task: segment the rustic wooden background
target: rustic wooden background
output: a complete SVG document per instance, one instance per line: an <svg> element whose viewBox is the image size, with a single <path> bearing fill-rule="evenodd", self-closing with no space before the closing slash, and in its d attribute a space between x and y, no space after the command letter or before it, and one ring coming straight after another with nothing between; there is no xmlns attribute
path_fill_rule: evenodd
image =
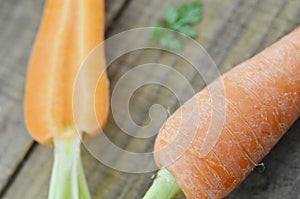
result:
<svg viewBox="0 0 300 199"><path fill-rule="evenodd" d="M23 104L24 84L28 59L30 51L38 26L44 2L40 0L0 0L0 146L0 198L11 199L18 199L47 198L49 179L52 162L52 148L38 145L29 137L24 124L23 113ZM202 0L204 7L203 21L197 27L199 34L197 41L203 45L216 63L222 73L227 71L235 65L257 53L296 27L300 24L300 0ZM263 171L257 169L233 192L226 198L270 198L274 199L285 198L295 199L300 197L300 150L299 146L300 140L300 122L299 119L279 143L263 161L267 168ZM84 148L82 153L86 175L93 198L106 199L141 198L151 183L151 177L154 173L136 174L120 172L106 167L93 158ZM132 28L150 26L158 20L167 6L180 4L181 0L106 0L106 36L109 37L115 34ZM108 71L112 89L120 77L128 70L139 64L153 62L166 64L181 72L191 83L196 90L200 90L204 85L203 79L199 78L187 63L167 53L155 49L135 52L125 55L112 64ZM169 91L162 87L152 86L145 86L135 93L134 102L131 107L132 118L140 125L149 123L148 110L152 104L162 104L173 112L178 106L176 99ZM105 131L108 137L119 146L129 150L148 151L152 149L154 138L142 141L125 136L115 123L111 116ZM180 83L167 74L161 74L156 70L146 75L156 76L158 80L177 85L181 90L186 100L191 96L185 96L185 87L180 87ZM118 44L120 48L135 40L128 40ZM138 40L149 42L149 38L141 36ZM157 131L159 127L155 126L152 131ZM196 56L198 52L189 52ZM177 198L185 198L182 194Z"/></svg>

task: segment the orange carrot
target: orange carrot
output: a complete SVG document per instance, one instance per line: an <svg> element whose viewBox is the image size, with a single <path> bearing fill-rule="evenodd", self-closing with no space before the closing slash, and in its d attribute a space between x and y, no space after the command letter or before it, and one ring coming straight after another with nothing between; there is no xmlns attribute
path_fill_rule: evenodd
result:
<svg viewBox="0 0 300 199"><path fill-rule="evenodd" d="M166 122L161 129L155 144L155 158L158 165L163 168L158 174L158 178L144 197L146 199L173 198L181 189L188 199L211 198L223 198L242 182L254 168L279 140L300 115L300 27L259 54L239 65L221 77L224 85L226 106L225 117L225 122L217 142L207 154L203 155L201 151L212 118L211 114L214 109L218 113L218 106L213 107L210 97L210 89L213 83L198 93L175 112ZM192 142L181 156L177 157L174 147L166 148L174 142L177 136L182 140L176 142L185 143L189 136L179 136L178 135L183 134L192 136L195 129L196 135ZM180 118L188 111L194 118ZM197 126L192 123L197 117ZM225 116L216 114L216 118ZM161 185L168 181L168 185Z"/></svg>
<svg viewBox="0 0 300 199"><path fill-rule="evenodd" d="M106 122L108 114L109 96L109 89L108 80L105 71L105 60L103 50L97 50L97 59L89 59L85 62L88 67L81 70L81 66L89 53L99 44L104 40L104 0L98 0L70 1L58 0L47 0L45 5L44 12L39 31L33 48L28 70L25 97L25 118L28 129L32 137L40 143L50 145L55 144L55 158L49 195L49 198L77 198L86 194L85 198L89 198L89 194L81 191L87 189L81 167L80 154L80 139L83 134L92 135L99 132ZM79 174L72 173L71 169L75 171L79 170ZM70 160L70 165L65 164ZM70 181L72 178L72 186Z"/></svg>

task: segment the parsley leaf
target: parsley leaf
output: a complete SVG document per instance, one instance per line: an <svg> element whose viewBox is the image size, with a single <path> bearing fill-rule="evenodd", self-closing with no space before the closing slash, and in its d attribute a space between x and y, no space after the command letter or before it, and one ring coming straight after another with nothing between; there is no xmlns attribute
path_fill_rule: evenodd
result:
<svg viewBox="0 0 300 199"><path fill-rule="evenodd" d="M174 21L175 23L178 17L178 12L175 7L168 7L165 12L163 16L165 21L170 24L174 23Z"/></svg>
<svg viewBox="0 0 300 199"><path fill-rule="evenodd" d="M173 50L181 50L183 47L183 42L178 38L177 38L175 33L171 32L167 32L160 28L167 28L184 34L190 37L197 37L197 31L191 26L201 21L202 17L202 4L199 2L193 2L191 3L186 3L182 4L178 7L171 6L166 9L163 15L163 21L155 25L155 27L151 33L151 37L156 41L163 47Z"/></svg>
<svg viewBox="0 0 300 199"><path fill-rule="evenodd" d="M159 41L159 43L162 47L175 50L181 50L183 46L182 42L178 39L176 38L174 34L170 33L167 33L162 35Z"/></svg>
<svg viewBox="0 0 300 199"><path fill-rule="evenodd" d="M188 25L183 25L185 26L181 26L176 29L177 30L182 33L188 36L192 37L196 37L197 35L197 31L195 29Z"/></svg>
<svg viewBox="0 0 300 199"><path fill-rule="evenodd" d="M154 40L158 40L161 29L162 27L163 29L163 25L159 23L157 23L153 26L155 27L151 32L151 36Z"/></svg>
<svg viewBox="0 0 300 199"><path fill-rule="evenodd" d="M200 21L201 19L202 9L202 5L198 2L194 2L190 4L184 4L179 7L178 10L180 18L179 22L183 24L194 24Z"/></svg>

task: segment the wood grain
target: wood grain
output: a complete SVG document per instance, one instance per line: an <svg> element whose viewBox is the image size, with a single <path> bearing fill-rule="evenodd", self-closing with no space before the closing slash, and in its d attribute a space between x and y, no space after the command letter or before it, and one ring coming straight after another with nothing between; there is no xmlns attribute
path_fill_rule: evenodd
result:
<svg viewBox="0 0 300 199"><path fill-rule="evenodd" d="M116 20L118 17L118 15L122 14L121 10L126 8L126 6L129 2L129 0L107 0L105 5L106 15L106 20L105 18L106 23L105 25L106 29L110 28L110 27L114 20Z"/></svg>
<svg viewBox="0 0 300 199"><path fill-rule="evenodd" d="M255 0L251 1L235 0L203 0L204 8L204 14L203 21L196 27L199 32L197 40L208 52L216 63L221 72L226 72L237 64L259 52L299 25L300 9L300 3L296 0ZM0 121L1 126L0 153L1 166L0 173L5 173L3 185L23 158L32 142L26 133L22 118L22 90L28 56L41 12L32 12L41 9L42 3L36 4L37 1L2 1L0 8L0 25L9 30L0 33L0 41L10 47L5 50L0 49L1 65L0 88L1 94L0 99L2 109ZM263 172L258 168L232 193L227 198L234 198L300 198L298 189L300 182L300 150L297 146L300 140L300 121L297 121L280 142L264 160L267 168ZM141 174L124 173L110 168L97 161L87 150L83 149L82 153L85 171L93 198L129 198L141 198L151 184L153 172ZM36 198L47 198L48 185L52 161L52 149L38 145L30 151L20 170L6 189L4 197L8 199L21 198L27 199ZM194 89L198 91L205 86L205 82L193 67L184 60L170 53L158 50L149 49L131 52L117 59L108 69L112 91L124 74L137 66L148 63L158 63L167 65L179 72L188 80ZM111 1L111 8L123 11L117 14L107 14L111 24L107 33L108 37L129 29L153 25L160 17L167 6L171 4L178 5L181 0L168 0L164 1L156 0L132 0L122 4L118 1ZM146 125L150 122L149 109L154 104L160 104L172 113L179 106L178 99L167 89L157 85L148 85L138 89L132 96L130 107L131 117L138 125ZM141 152L153 150L154 137L147 139L139 139L130 137L119 128L111 114L108 124L105 129L106 136L115 144L125 150ZM185 91L188 89L175 78L171 70L163 73L159 70L150 70L146 73L141 73L137 78L145 79L152 78L165 85L174 85L178 91L177 95L183 96L186 101L191 95ZM147 35L137 35L108 48L108 57L111 49L120 49L129 45L133 42L138 42L148 44L152 42ZM152 132L157 132L162 121L158 121L145 132L129 123L124 119L123 124L128 131L137 134ZM105 155L121 165L129 163L119 154L111 154L107 150ZM204 67L201 57L197 59L200 53L186 46L184 51L196 59L199 66ZM29 15L27 33L21 34L19 28ZM121 103L114 104L119 109L118 114L125 115L124 108ZM106 146L99 145L98 151L106 151ZM125 83L124 88L132 86L135 81ZM10 108L6 108L5 103L11 103ZM27 10L22 10L25 3ZM121 93L118 98L123 99ZM130 166L134 170L135 165ZM179 198L185 198L182 194Z"/></svg>
<svg viewBox="0 0 300 199"><path fill-rule="evenodd" d="M26 1L15 0L11 1L0 1L0 44L1 42L0 56L0 120L0 191L5 186L11 176L15 171L23 158L33 143L26 130L23 119L23 90L28 57L30 52L31 46L34 38L41 13L42 2L38 1Z"/></svg>

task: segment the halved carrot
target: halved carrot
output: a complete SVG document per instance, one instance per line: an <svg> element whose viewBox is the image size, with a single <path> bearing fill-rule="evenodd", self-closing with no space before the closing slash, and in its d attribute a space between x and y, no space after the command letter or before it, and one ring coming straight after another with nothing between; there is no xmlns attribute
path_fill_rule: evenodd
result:
<svg viewBox="0 0 300 199"><path fill-rule="evenodd" d="M25 97L25 120L29 131L32 137L40 143L50 145L55 144L55 158L50 191L49 198L73 198L84 197L89 198L89 196L82 171L80 157L80 141L81 137L84 133L90 135L98 133L105 124L108 116L109 96L109 85L105 69L105 65L104 50L98 50L92 54L92 58L85 60L91 51L104 40L104 0L98 0L71 1L64 0L47 0L45 5L44 12L39 31L33 48L28 70ZM85 68L79 67L85 62Z"/></svg>
<svg viewBox="0 0 300 199"><path fill-rule="evenodd" d="M210 97L210 89L215 85L213 83L194 96L173 114L162 127L155 143L155 158L158 165L163 168L158 174L158 179L154 183L144 198L149 199L172 198L182 190L187 198L191 199L208 198L221 198L225 196L241 183L252 170L272 148L300 115L300 27L273 45L254 57L239 65L221 77L224 84L226 108L225 115L213 115L217 117L225 117L225 122L217 142L209 153L203 156L201 151L211 120L212 110L219 111L217 106L213 106ZM195 129L196 133L195 138L184 153L180 156L173 147L167 148L178 136L181 140L177 141L185 144L187 137L178 135L182 133L192 136ZM197 127L189 119L180 117L188 112L196 114L192 116L197 118ZM170 186L162 186L162 182L168 182ZM185 130L184 132L180 132L180 128ZM183 126L189 128L181 128Z"/></svg>

